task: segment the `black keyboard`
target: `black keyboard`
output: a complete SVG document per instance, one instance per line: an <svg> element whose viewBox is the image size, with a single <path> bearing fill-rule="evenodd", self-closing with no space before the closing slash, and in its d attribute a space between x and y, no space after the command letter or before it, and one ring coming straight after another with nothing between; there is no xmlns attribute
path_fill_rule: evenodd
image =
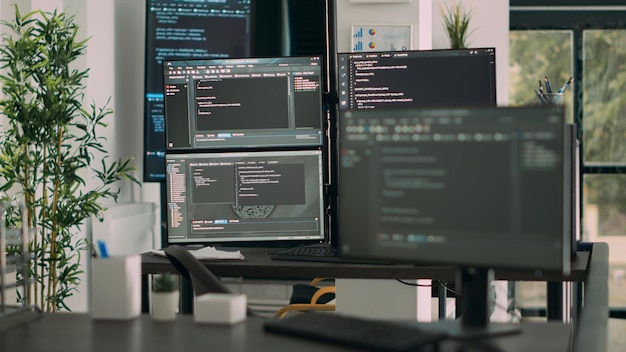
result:
<svg viewBox="0 0 626 352"><path fill-rule="evenodd" d="M425 348L436 350L437 344L446 337L444 333L422 330L408 325L386 321L379 321L346 316L335 313L322 313L308 312L288 316L283 319L274 319L264 322L265 331L328 342L351 347L379 351L413 351Z"/></svg>
<svg viewBox="0 0 626 352"><path fill-rule="evenodd" d="M365 264L390 264L389 262L376 260L371 260L350 258L342 257L337 249L330 246L321 246L306 246L296 247L280 250L272 253L271 258L275 260L309 261L346 263Z"/></svg>

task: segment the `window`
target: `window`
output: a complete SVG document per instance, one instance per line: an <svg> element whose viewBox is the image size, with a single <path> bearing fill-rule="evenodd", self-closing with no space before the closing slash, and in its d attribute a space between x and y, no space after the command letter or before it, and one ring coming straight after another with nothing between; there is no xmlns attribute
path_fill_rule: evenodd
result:
<svg viewBox="0 0 626 352"><path fill-rule="evenodd" d="M538 79L548 74L551 81L563 82L568 74L574 75L574 83L565 102L572 120L578 126L581 151L582 241L606 241L610 245L609 270L609 302L612 316L623 316L626 305L626 259L623 255L626 250L626 88L626 0L612 1L610 6L604 6L596 1L577 1L555 0L538 2L531 0L510 0L510 64L511 104L525 104L533 101ZM519 304L524 299L519 285L516 294Z"/></svg>

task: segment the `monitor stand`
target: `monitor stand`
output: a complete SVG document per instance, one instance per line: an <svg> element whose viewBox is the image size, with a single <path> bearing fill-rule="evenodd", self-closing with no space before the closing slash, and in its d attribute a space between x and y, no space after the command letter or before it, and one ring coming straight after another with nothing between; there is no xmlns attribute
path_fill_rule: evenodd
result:
<svg viewBox="0 0 626 352"><path fill-rule="evenodd" d="M496 323L489 323L489 287L492 269L476 268L460 268L457 272L457 276L456 280L461 283L461 293L460 298L461 316L460 320L450 321L443 320L424 325L424 328L445 332L450 338L462 340L480 339L503 335L513 334L522 332L519 324Z"/></svg>

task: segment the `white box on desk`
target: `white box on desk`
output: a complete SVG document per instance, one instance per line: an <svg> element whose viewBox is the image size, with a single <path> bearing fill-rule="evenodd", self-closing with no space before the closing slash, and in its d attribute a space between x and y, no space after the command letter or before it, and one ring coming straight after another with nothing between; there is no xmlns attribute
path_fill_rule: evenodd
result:
<svg viewBox="0 0 626 352"><path fill-rule="evenodd" d="M245 320L247 313L247 297L243 294L212 293L208 293L195 297L194 320L197 323L231 324L235 324Z"/></svg>
<svg viewBox="0 0 626 352"><path fill-rule="evenodd" d="M91 314L93 319L102 319L125 320L135 318L141 314L141 255L131 255L129 256L113 256L105 258L94 258L92 261L92 271L91 275L92 289L92 297Z"/></svg>

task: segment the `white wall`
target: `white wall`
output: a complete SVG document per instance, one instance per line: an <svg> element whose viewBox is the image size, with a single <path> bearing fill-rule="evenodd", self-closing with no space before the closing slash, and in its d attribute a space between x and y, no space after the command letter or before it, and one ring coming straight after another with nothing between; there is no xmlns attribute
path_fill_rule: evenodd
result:
<svg viewBox="0 0 626 352"><path fill-rule="evenodd" d="M143 121L144 79L145 1L114 0L115 8L115 18L113 22L115 41L115 75L114 90L116 99L115 103L116 119L118 123L115 127L116 142L120 156L125 158L134 157L136 166L139 170L143 170ZM127 184L126 190L133 189L128 193L129 201L147 201L159 203L160 199L158 184L144 184L141 189ZM141 179L142 172L138 172L137 177Z"/></svg>

